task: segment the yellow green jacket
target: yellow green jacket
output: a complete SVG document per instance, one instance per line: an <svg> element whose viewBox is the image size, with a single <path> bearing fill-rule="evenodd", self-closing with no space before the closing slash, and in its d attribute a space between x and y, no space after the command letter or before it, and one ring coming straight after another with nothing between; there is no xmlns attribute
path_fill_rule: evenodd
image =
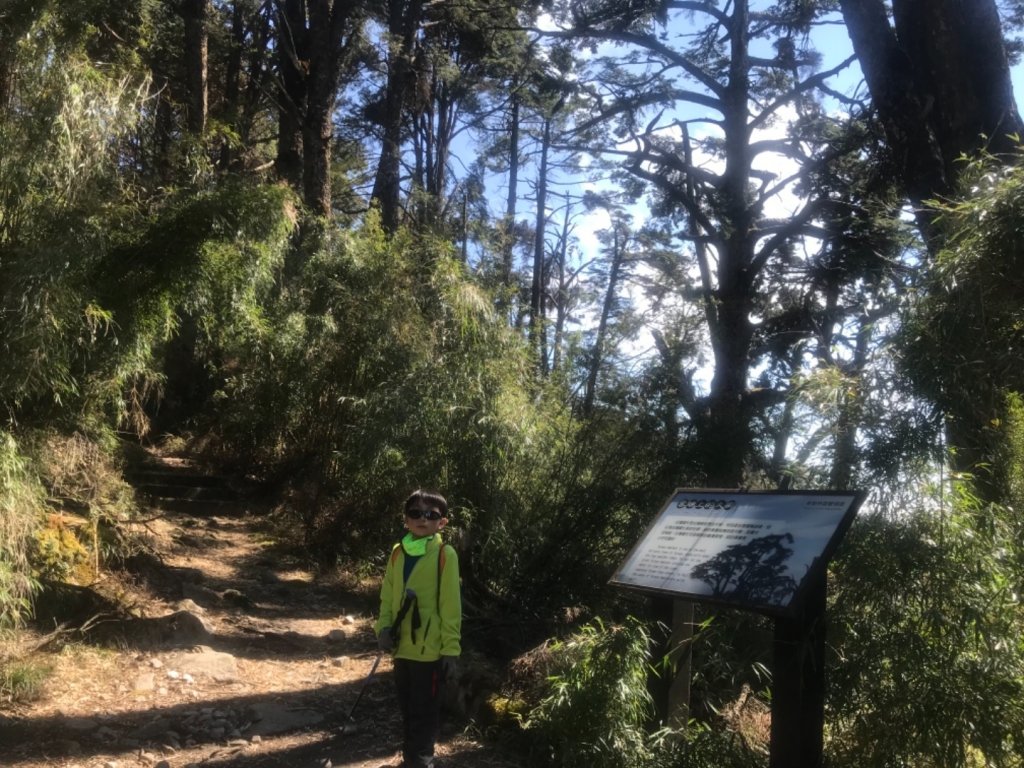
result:
<svg viewBox="0 0 1024 768"><path fill-rule="evenodd" d="M461 629L462 617L458 557L451 545L444 545L440 534L435 534L427 543L425 554L415 563L407 583L403 583L405 553L400 541L393 549L386 568L380 594L380 613L374 629L379 634L383 628L392 627L395 643L395 657L419 661L435 661L442 656L459 656L461 652ZM406 589L412 589L416 595L416 607L419 611L420 626L413 641L413 610L409 610L398 629L392 626L406 594ZM439 580L438 569L442 546L444 551L443 564Z"/></svg>

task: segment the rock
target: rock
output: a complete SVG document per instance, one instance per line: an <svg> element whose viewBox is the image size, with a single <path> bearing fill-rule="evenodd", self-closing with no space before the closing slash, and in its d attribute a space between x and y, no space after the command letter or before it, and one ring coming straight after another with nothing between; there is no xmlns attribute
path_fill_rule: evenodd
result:
<svg viewBox="0 0 1024 768"><path fill-rule="evenodd" d="M346 615L343 619L342 623L345 625L350 625L355 624L356 620L352 615Z"/></svg>
<svg viewBox="0 0 1024 768"><path fill-rule="evenodd" d="M333 629L326 635L328 642L337 643L343 642L347 639L347 635L345 631L341 629Z"/></svg>
<svg viewBox="0 0 1024 768"><path fill-rule="evenodd" d="M254 734L265 736L300 729L321 723L324 719L322 715L312 710L287 710L279 705L270 702L253 704L251 708L254 712L256 721L253 726Z"/></svg>
<svg viewBox="0 0 1024 768"><path fill-rule="evenodd" d="M154 657L149 660L149 665L155 669L159 669L163 667L163 662L158 658Z"/></svg>
<svg viewBox="0 0 1024 768"><path fill-rule="evenodd" d="M185 611L199 615L204 615L207 611L190 598L185 598L177 603L178 610Z"/></svg>
<svg viewBox="0 0 1024 768"><path fill-rule="evenodd" d="M230 588L221 593L222 600L244 608L249 608L253 606L253 601L238 589Z"/></svg>
<svg viewBox="0 0 1024 768"><path fill-rule="evenodd" d="M155 690L155 677L153 673L146 672L141 674L136 678L134 686L134 692L139 693L147 693Z"/></svg>
<svg viewBox="0 0 1024 768"><path fill-rule="evenodd" d="M187 611L179 611L162 617L134 619L123 623L124 636L132 643L157 647L166 646L189 646L208 641L212 633L212 628L200 617Z"/></svg>
<svg viewBox="0 0 1024 768"><path fill-rule="evenodd" d="M131 732L130 736L135 739L142 740L153 740L159 737L163 737L172 726L171 720L163 717L158 717Z"/></svg>
<svg viewBox="0 0 1024 768"><path fill-rule="evenodd" d="M95 730L99 725L97 721L93 719L85 717L71 717L63 720L61 726L75 732L90 732Z"/></svg>
<svg viewBox="0 0 1024 768"><path fill-rule="evenodd" d="M343 667L348 665L350 661L350 657L344 655L337 657L331 659L331 665L338 667Z"/></svg>
<svg viewBox="0 0 1024 768"><path fill-rule="evenodd" d="M236 661L234 657L227 653L214 651L206 646L200 646L196 652L181 652L173 654L168 659L168 663L193 678L206 677L216 682L234 682L239 679L239 675Z"/></svg>

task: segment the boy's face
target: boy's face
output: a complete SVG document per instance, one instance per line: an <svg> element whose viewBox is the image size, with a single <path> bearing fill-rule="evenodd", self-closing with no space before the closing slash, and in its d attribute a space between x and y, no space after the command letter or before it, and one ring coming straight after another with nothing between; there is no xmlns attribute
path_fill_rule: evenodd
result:
<svg viewBox="0 0 1024 768"><path fill-rule="evenodd" d="M440 511L437 507L422 500L416 500L405 512L405 527L417 538L432 536L445 527L448 518L442 516Z"/></svg>

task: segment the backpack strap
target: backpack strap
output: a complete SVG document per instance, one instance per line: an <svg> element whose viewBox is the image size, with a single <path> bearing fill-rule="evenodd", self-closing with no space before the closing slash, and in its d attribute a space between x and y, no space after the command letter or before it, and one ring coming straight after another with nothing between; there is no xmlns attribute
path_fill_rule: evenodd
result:
<svg viewBox="0 0 1024 768"><path fill-rule="evenodd" d="M440 611L441 595L441 580L443 569L445 564L446 546L442 540L438 555L437 576L437 599L438 611Z"/></svg>
<svg viewBox="0 0 1024 768"><path fill-rule="evenodd" d="M441 579L446 560L446 551L447 545L442 541L439 548L438 555L437 580L437 599L438 607L440 607L441 589ZM390 563L393 568L397 562L399 555L403 550L401 540L394 545L390 558Z"/></svg>

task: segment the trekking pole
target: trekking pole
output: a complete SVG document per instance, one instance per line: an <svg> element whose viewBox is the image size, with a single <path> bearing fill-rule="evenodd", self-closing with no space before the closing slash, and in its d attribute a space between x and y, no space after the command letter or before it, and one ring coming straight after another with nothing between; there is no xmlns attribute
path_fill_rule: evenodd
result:
<svg viewBox="0 0 1024 768"><path fill-rule="evenodd" d="M383 652L378 652L368 674L364 680L356 699L349 711L347 717L347 722L343 725L341 733L344 735L356 732L357 728L353 716L356 709L375 674L383 656Z"/></svg>

